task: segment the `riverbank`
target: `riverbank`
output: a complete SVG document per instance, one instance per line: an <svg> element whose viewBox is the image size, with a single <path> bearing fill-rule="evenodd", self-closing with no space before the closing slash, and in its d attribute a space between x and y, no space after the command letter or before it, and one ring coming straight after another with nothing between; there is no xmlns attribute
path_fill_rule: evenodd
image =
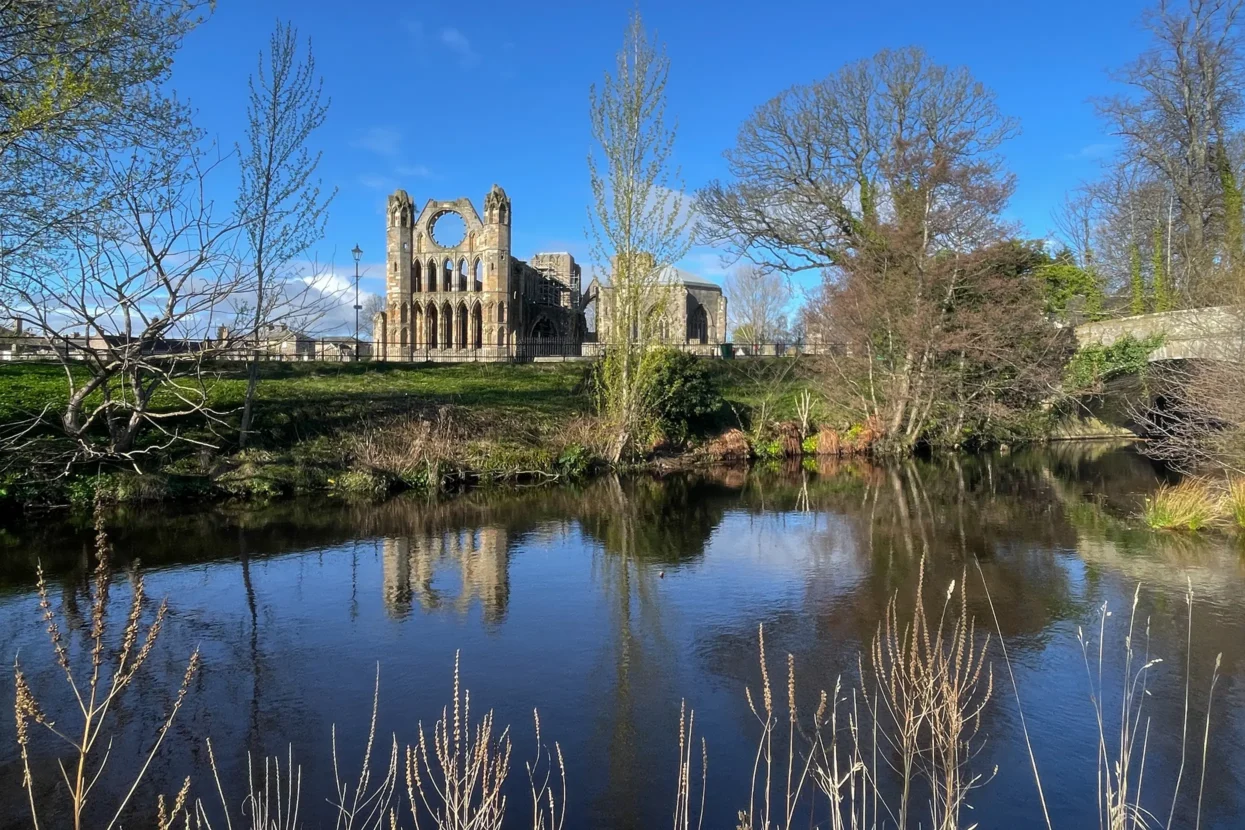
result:
<svg viewBox="0 0 1245 830"><path fill-rule="evenodd" d="M118 503L167 500L268 499L314 493L377 497L403 490L451 491L472 485L576 479L605 465L608 435L594 412L587 365L579 364L452 364L438 365L274 363L263 366L255 407L254 429L247 450L237 448L237 424L246 388L244 367L233 363L212 368L205 381L211 417L173 419L164 426L182 439L160 450L155 443L137 469L105 464L76 464L66 476L49 463L69 447L48 427L0 472L0 499L22 506L87 505L98 499ZM704 364L721 396L720 412L704 421L686 443L655 443L653 457L660 465L696 463L712 438L748 422L759 407L774 419L794 419L802 382L795 373L758 371L756 367L722 361ZM63 369L53 365L0 365L0 423L20 423L44 412L53 413L66 397ZM760 446L759 454L773 453L773 447Z"/></svg>
<svg viewBox="0 0 1245 830"><path fill-rule="evenodd" d="M0 466L0 502L23 508L88 506L96 501L125 504L161 501L268 500L313 494L374 499L402 491L455 492L473 486L514 485L575 480L609 467L609 432L595 412L589 365L577 363L503 364L268 363L262 366L251 436L245 451L238 448L238 425L246 388L245 367L229 362L205 371L206 412L165 421L136 465L60 462L73 448L50 424L67 396L63 368L48 364L0 365L0 424L18 424L43 415L44 425ZM797 360L699 361L687 371L704 375L705 413L652 441L645 460L627 468L667 470L711 463L862 455L870 453L882 432L875 424L847 424L847 416L817 411L816 381ZM1053 420L1030 439L1062 440L1129 436L1127 431L1079 413Z"/></svg>

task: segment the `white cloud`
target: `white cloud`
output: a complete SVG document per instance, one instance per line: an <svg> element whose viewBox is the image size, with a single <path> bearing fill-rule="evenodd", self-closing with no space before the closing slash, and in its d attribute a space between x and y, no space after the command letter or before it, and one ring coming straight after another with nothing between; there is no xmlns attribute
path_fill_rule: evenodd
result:
<svg viewBox="0 0 1245 830"><path fill-rule="evenodd" d="M351 147L368 151L384 156L395 156L399 153L401 141L401 134L395 128L375 126L368 129L357 138L350 142Z"/></svg>
<svg viewBox="0 0 1245 830"><path fill-rule="evenodd" d="M1112 144L1103 142L1087 144L1074 153L1065 154L1064 158L1071 160L1085 160L1102 158L1110 153L1113 148Z"/></svg>
<svg viewBox="0 0 1245 830"><path fill-rule="evenodd" d="M424 178L431 178L433 174L431 170L426 166L421 164L415 165L407 165L399 166L395 169L398 175L409 177Z"/></svg>
<svg viewBox="0 0 1245 830"><path fill-rule="evenodd" d="M384 176L369 174L365 174L358 177L359 184L366 188L385 192L389 192L396 188L396 184L391 178Z"/></svg>
<svg viewBox="0 0 1245 830"><path fill-rule="evenodd" d="M352 262L339 269L332 267L316 270L295 281L303 285L317 313L314 320L307 320L303 326L298 326L314 336L345 335L353 334L355 317L354 267ZM370 298L378 293L374 288L379 287L379 292L383 294L383 281L369 276L367 274L384 274L384 264L361 264L359 304L366 307ZM360 336L370 340L371 321L360 317Z"/></svg>
<svg viewBox="0 0 1245 830"><path fill-rule="evenodd" d="M476 65L479 60L479 56L472 47L467 37L457 29L453 27L442 29L439 36L440 42L452 52L457 55L460 63L464 67L470 67Z"/></svg>

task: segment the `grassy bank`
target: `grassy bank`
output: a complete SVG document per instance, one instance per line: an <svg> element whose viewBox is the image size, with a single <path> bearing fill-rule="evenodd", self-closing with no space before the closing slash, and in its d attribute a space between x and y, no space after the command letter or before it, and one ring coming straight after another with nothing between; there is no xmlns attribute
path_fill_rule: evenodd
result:
<svg viewBox="0 0 1245 830"><path fill-rule="evenodd" d="M607 434L595 414L586 363L503 364L365 364L271 363L262 367L251 440L245 452L239 452L237 426L246 388L245 367L234 363L211 367L204 381L211 419L198 415L164 424L192 441L178 442L143 459L141 471L103 464L75 467L68 476L33 472L35 453L51 459L67 447L48 424L40 441L26 451L31 458L12 458L0 474L0 497L27 503L90 503L98 496L120 502L173 498L274 497L315 490L375 496L395 489L454 488L469 483L576 477L601 463ZM705 423L690 444L694 446L725 430L749 423L758 412L773 420L795 418L802 384L779 360L768 364L716 361L704 364L725 400L719 414ZM15 424L44 413L49 422L68 397L63 369L54 364L0 365L0 423ZM169 399L159 404L171 411L179 402Z"/></svg>

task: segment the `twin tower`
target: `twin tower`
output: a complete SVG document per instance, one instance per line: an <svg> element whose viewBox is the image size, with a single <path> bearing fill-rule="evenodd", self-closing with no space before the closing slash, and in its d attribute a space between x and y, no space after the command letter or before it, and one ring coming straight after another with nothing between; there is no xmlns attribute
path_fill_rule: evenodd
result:
<svg viewBox="0 0 1245 830"><path fill-rule="evenodd" d="M495 184L484 198L483 220L467 197L446 201L428 200L418 214L409 193L399 189L387 198L386 308L374 320L375 355L382 360L514 360L520 346L533 336L551 340L570 340L583 335L578 312L579 267L569 254L537 254L534 267L511 255L511 202L503 189Z"/></svg>

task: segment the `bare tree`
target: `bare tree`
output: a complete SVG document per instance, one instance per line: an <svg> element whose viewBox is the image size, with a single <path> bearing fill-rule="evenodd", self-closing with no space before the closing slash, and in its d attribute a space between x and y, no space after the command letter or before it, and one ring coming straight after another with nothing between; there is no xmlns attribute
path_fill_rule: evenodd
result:
<svg viewBox="0 0 1245 830"><path fill-rule="evenodd" d="M323 236L328 206L336 191L323 195L319 181L314 177L322 154L307 149L313 133L324 123L329 101L322 101L322 80L316 77L313 51L308 41L305 58L299 54L297 30L291 25L279 23L270 38L267 56L261 53L257 73L250 78L246 146L238 148L243 174L238 202L245 225L255 289L251 324L243 334L249 343L248 378L239 433L239 446L246 447L251 428L254 398L259 378L257 350L260 331L279 321L303 326L323 312L320 295L304 282L302 290L290 290L296 260ZM274 291L274 280L281 285Z"/></svg>
<svg viewBox="0 0 1245 830"><path fill-rule="evenodd" d="M1000 113L993 96L964 69L936 65L918 48L878 53L813 84L795 87L762 105L741 128L736 147L726 154L733 181L710 183L696 198L703 239L758 265L785 274L814 269L823 274L823 287L808 309L809 334L822 342L847 344L845 353L829 358L827 384L840 392L849 391L856 410L901 449L912 446L963 374L945 368L959 359L943 347L953 339L955 309L982 302L977 293L992 284L983 260L970 262L971 253L995 245L1009 234L999 215L1014 186L996 150L1015 130L1014 122Z"/></svg>
<svg viewBox="0 0 1245 830"><path fill-rule="evenodd" d="M1138 167L1143 178L1156 181L1173 196L1177 283L1186 304L1212 300L1216 292L1216 273L1225 240L1235 235L1240 245L1241 201L1238 166L1232 157L1235 134L1241 116L1245 73L1242 63L1240 19L1245 0L1162 0L1142 17L1153 43L1140 57L1117 72L1114 78L1129 87L1130 93L1098 101L1098 111L1124 143L1122 164Z"/></svg>
<svg viewBox="0 0 1245 830"><path fill-rule="evenodd" d="M610 263L609 285L601 292L598 326L607 346L600 374L603 409L616 431L610 454L615 462L628 455L653 421L653 405L647 389L646 356L660 340L660 325L669 303L672 265L688 251L687 218L677 170L670 169L676 128L667 125L665 109L669 59L650 40L637 11L631 17L613 74L607 73L599 90L594 84L590 94L591 129L596 146L587 159L594 203L589 211L590 237L597 263Z"/></svg>
<svg viewBox="0 0 1245 830"><path fill-rule="evenodd" d="M179 441L204 442L181 429L189 415L214 415L209 405L210 379L203 362L218 354L219 343L208 338L216 325L236 322L229 310L238 297L254 293L250 276L236 258L240 219L230 210L222 217L206 194L213 165L204 165L198 153L165 147L111 164L109 209L69 229L52 267L17 268L12 260L5 269L0 310L52 345L65 373L67 394L53 420L74 447L62 460L106 459L138 465L140 457Z"/></svg>
<svg viewBox="0 0 1245 830"><path fill-rule="evenodd" d="M755 347L764 344L772 344L784 339L789 334L788 313L794 294L790 279L783 273L759 268L745 264L738 267L726 277L724 289L731 302L729 307L732 320L732 335L735 342Z"/></svg>
<svg viewBox="0 0 1245 830"><path fill-rule="evenodd" d="M386 299L383 295L377 294L370 294L362 303L361 315L366 331L377 315L386 310Z"/></svg>

